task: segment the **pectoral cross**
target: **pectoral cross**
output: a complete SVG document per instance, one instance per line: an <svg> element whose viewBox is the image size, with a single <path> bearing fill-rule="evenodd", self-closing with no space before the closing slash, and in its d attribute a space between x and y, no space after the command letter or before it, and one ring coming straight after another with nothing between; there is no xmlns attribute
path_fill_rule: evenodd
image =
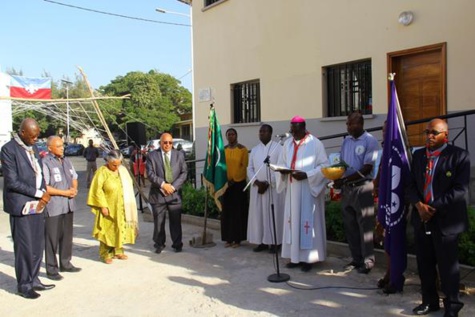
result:
<svg viewBox="0 0 475 317"><path fill-rule="evenodd" d="M305 234L308 234L308 230L310 227L308 223L308 222L307 220L304 226L305 230Z"/></svg>

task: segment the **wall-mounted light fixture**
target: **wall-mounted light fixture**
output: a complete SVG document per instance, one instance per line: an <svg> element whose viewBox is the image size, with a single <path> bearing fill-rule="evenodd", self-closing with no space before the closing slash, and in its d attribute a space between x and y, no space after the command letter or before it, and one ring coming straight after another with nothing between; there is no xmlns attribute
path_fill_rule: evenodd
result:
<svg viewBox="0 0 475 317"><path fill-rule="evenodd" d="M412 11L405 11L401 12L398 18L398 22L403 25L406 26L410 25L412 23L414 16Z"/></svg>

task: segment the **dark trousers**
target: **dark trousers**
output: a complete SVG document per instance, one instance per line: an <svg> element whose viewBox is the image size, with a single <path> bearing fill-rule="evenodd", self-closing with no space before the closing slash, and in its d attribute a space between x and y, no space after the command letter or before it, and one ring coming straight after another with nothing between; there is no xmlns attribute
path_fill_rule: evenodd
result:
<svg viewBox="0 0 475 317"><path fill-rule="evenodd" d="M43 257L44 243L44 214L23 216L10 216L10 225L14 247L15 263L15 270L17 281L17 288L19 292L25 292L30 290L35 286L42 284L38 277Z"/></svg>
<svg viewBox="0 0 475 317"><path fill-rule="evenodd" d="M45 218L45 252L46 270L47 274L53 275L58 274L58 263L56 255L59 253L59 263L61 268L71 268L72 249L73 231L73 212L69 213Z"/></svg>
<svg viewBox="0 0 475 317"><path fill-rule="evenodd" d="M437 278L437 267L438 267L442 291L445 295L444 304L446 311L451 311L458 312L464 304L460 302L459 295L459 283L460 277L458 255L458 241L459 235L451 235L443 236L440 231L436 226L431 226L431 235L426 235L422 228L415 228L415 238L416 254L419 276L421 281L422 299L423 303L434 305L439 303L439 297L436 284Z"/></svg>
<svg viewBox="0 0 475 317"><path fill-rule="evenodd" d="M353 260L360 264L364 264L369 268L373 267L375 261L373 239L373 232L375 224L374 209L374 202L372 194L373 186L373 182L368 182L363 185L355 187L344 186L342 198L342 213L344 229L345 233Z"/></svg>
<svg viewBox="0 0 475 317"><path fill-rule="evenodd" d="M169 221L169 228L172 241L172 248L182 248L183 245L182 240L181 213L182 209L181 202L169 202L171 203L157 204L152 204L153 213L154 221L154 226L153 239L156 248L165 246L166 236L165 226L166 216L166 211L168 211Z"/></svg>
<svg viewBox="0 0 475 317"><path fill-rule="evenodd" d="M246 185L246 181L241 181L229 186L224 194L223 203L223 210L221 214L221 240L230 243L234 242L239 243L247 239L248 208L249 208L247 193L243 191Z"/></svg>

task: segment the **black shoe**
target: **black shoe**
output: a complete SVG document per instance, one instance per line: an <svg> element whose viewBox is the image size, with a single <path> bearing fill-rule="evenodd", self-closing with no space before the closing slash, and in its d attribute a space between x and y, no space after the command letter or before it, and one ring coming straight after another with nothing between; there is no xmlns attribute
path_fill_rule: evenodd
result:
<svg viewBox="0 0 475 317"><path fill-rule="evenodd" d="M70 268L60 268L60 272L66 272L73 273L80 272L82 269L78 267L71 266Z"/></svg>
<svg viewBox="0 0 475 317"><path fill-rule="evenodd" d="M35 299L40 297L41 295L38 293L34 291L36 290L31 289L30 290L23 292L17 292L18 295L24 297L22 298L31 299Z"/></svg>
<svg viewBox="0 0 475 317"><path fill-rule="evenodd" d="M388 286L389 284L389 278L387 278L386 276L378 280L377 285L378 288L382 289Z"/></svg>
<svg viewBox="0 0 475 317"><path fill-rule="evenodd" d="M58 273L54 274L50 274L46 273L48 274L46 275L48 279L58 281L63 279L63 276Z"/></svg>
<svg viewBox="0 0 475 317"><path fill-rule="evenodd" d="M296 263L290 262L285 265L286 268L291 268L289 269L295 268L301 265L299 264L301 263Z"/></svg>
<svg viewBox="0 0 475 317"><path fill-rule="evenodd" d="M165 250L165 245L159 245L155 243L154 245L155 249L155 253L159 254L161 253L164 248Z"/></svg>
<svg viewBox="0 0 475 317"><path fill-rule="evenodd" d="M389 294L401 293L402 292L402 288L401 290L396 289L396 287L389 283L389 284L386 285L383 289L383 293L390 295Z"/></svg>
<svg viewBox="0 0 475 317"><path fill-rule="evenodd" d="M416 307L412 310L415 315L425 315L429 313L430 312L438 311L440 308L441 307L437 304L433 305L423 303Z"/></svg>
<svg viewBox="0 0 475 317"><path fill-rule="evenodd" d="M253 248L253 252L260 252L268 249L269 248L268 245L264 244L259 244L257 247Z"/></svg>
<svg viewBox="0 0 475 317"><path fill-rule="evenodd" d="M458 312L446 311L445 312L443 316L444 317L458 317Z"/></svg>
<svg viewBox="0 0 475 317"><path fill-rule="evenodd" d="M355 261L351 261L350 263L346 264L343 268L346 270L351 270L356 269L362 266L362 264L358 263Z"/></svg>
<svg viewBox="0 0 475 317"><path fill-rule="evenodd" d="M446 317L458 317L458 313L464 306L464 304L460 302L451 302L446 299L444 299L444 307L445 311L443 316Z"/></svg>
<svg viewBox="0 0 475 317"><path fill-rule="evenodd" d="M40 283L39 285L33 287L33 290L38 291L43 291L52 289L56 286L53 284L44 284Z"/></svg>
<svg viewBox="0 0 475 317"><path fill-rule="evenodd" d="M274 254L280 250L281 246L282 245L271 245L269 249L269 253Z"/></svg>
<svg viewBox="0 0 475 317"><path fill-rule="evenodd" d="M364 265L362 266L361 266L357 268L357 272L361 274L368 274L371 270L372 269Z"/></svg>
<svg viewBox="0 0 475 317"><path fill-rule="evenodd" d="M312 263L303 263L301 269L302 272L309 272L312 268L313 264L312 266Z"/></svg>
<svg viewBox="0 0 475 317"><path fill-rule="evenodd" d="M180 244L173 246L172 244L172 247L176 253L182 252L183 244L184 243L180 243Z"/></svg>

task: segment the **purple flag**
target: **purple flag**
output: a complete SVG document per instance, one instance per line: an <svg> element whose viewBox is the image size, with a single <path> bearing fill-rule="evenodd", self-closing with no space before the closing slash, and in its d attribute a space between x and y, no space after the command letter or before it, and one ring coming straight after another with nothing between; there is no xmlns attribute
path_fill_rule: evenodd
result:
<svg viewBox="0 0 475 317"><path fill-rule="evenodd" d="M406 268L407 264L406 237L406 221L404 193L404 188L410 175L410 168L407 149L403 132L405 132L394 80L391 80L391 100L388 111L381 164L379 188L378 219L385 229L385 240L384 244L386 252L390 255L390 275L391 283L398 289L402 289L403 284L402 275Z"/></svg>

